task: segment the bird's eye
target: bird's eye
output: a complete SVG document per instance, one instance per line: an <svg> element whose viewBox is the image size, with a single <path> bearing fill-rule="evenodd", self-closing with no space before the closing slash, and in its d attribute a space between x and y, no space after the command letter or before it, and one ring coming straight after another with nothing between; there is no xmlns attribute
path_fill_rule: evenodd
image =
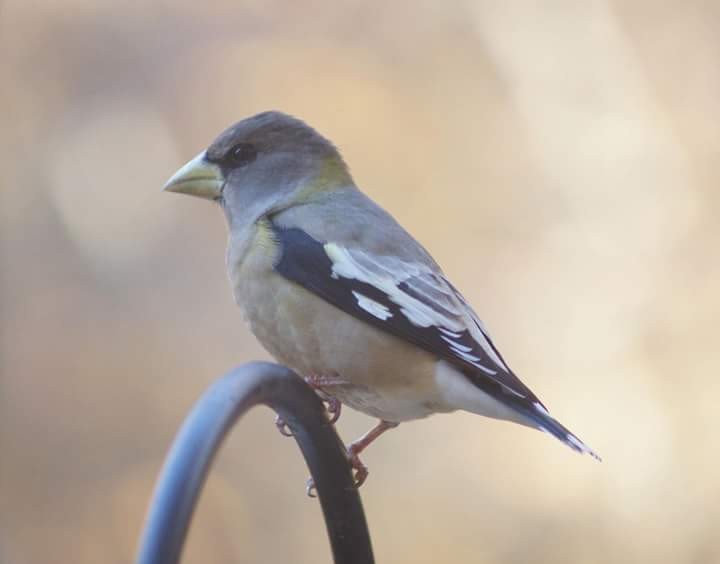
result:
<svg viewBox="0 0 720 564"><path fill-rule="evenodd" d="M233 166L240 167L247 165L256 159L257 155L257 150L252 144L246 143L239 143L230 150L228 154L228 160L231 162Z"/></svg>

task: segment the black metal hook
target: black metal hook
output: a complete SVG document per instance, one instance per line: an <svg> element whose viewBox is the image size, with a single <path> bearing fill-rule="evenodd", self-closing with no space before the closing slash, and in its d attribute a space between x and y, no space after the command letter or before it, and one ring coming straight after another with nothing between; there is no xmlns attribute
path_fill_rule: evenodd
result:
<svg viewBox="0 0 720 564"><path fill-rule="evenodd" d="M317 396L296 374L284 367L273 363L253 362L236 368L214 383L196 404L184 422L167 457L153 495L140 543L137 564L175 564L179 561L193 511L212 462L224 438L240 416L255 405L264 404L274 409L288 425L298 443L313 477L323 512L335 564L372 564L374 560L366 520L343 445L332 425L328 423L323 404Z"/></svg>

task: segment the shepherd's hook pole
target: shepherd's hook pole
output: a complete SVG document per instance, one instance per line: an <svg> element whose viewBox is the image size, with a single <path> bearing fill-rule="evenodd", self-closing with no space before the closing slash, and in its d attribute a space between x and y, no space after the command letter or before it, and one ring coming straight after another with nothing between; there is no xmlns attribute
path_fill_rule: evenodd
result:
<svg viewBox="0 0 720 564"><path fill-rule="evenodd" d="M181 553L196 503L214 458L223 440L240 416L255 405L264 404L276 411L289 426L304 456L313 478L324 516L335 564L370 564L374 562L367 524L343 445L333 427L326 418L324 406L315 393L295 374L285 367L273 363L255 362L235 368L213 384L198 401L184 422L167 456L152 498L140 543L137 564L174 564L180 561Z"/></svg>

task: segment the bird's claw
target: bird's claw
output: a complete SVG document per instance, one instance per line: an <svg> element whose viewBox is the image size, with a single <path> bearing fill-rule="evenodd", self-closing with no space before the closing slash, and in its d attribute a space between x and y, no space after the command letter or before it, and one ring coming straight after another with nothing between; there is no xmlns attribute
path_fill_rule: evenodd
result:
<svg viewBox="0 0 720 564"><path fill-rule="evenodd" d="M321 400L327 404L327 413L329 422L333 424L339 419L341 411L341 402L322 388L331 388L337 386L342 386L350 383L336 375L327 375L323 376L315 374L304 377L305 382L317 393Z"/></svg>
<svg viewBox="0 0 720 564"><path fill-rule="evenodd" d="M353 471L353 479L355 488L358 488L363 485L367 478L369 473L367 466L360 461L358 454L353 451L352 444L347 451L348 460ZM309 477L306 483L306 494L308 497L315 498L317 497L317 489L313 478Z"/></svg>
<svg viewBox="0 0 720 564"><path fill-rule="evenodd" d="M336 397L332 396L328 396L328 398L324 400L327 404L327 409L328 419L330 424L334 424L339 418L341 413L341 408L342 404Z"/></svg>
<svg viewBox="0 0 720 564"><path fill-rule="evenodd" d="M289 427L287 423L280 415L276 415L275 420L275 424L281 434L286 437L292 437L293 434Z"/></svg>
<svg viewBox="0 0 720 564"><path fill-rule="evenodd" d="M312 477L309 477L306 483L306 494L308 497L315 498L317 497L317 490L315 484L315 483Z"/></svg>
<svg viewBox="0 0 720 564"><path fill-rule="evenodd" d="M367 478L369 473L367 466L363 464L354 448L352 444L347 449L348 460L354 472L353 476L356 489L363 485Z"/></svg>

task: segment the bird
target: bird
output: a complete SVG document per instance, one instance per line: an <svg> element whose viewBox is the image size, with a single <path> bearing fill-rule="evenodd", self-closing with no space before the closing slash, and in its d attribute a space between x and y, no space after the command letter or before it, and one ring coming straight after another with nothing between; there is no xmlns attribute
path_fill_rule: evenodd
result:
<svg viewBox="0 0 720 564"><path fill-rule="evenodd" d="M551 415L543 403L510 369L482 321L426 249L386 211L359 189L336 145L301 120L280 111L266 111L234 123L169 179L162 190L208 199L221 205L229 230L226 265L234 299L252 333L275 359L294 370L326 401L329 421L335 423L344 405L377 419L377 425L346 448L356 485L360 486L368 477L368 469L358 456L381 435L401 423L459 410L516 423L550 434L575 451L600 459L597 454ZM283 434L291 434L281 419L276 421Z"/></svg>

